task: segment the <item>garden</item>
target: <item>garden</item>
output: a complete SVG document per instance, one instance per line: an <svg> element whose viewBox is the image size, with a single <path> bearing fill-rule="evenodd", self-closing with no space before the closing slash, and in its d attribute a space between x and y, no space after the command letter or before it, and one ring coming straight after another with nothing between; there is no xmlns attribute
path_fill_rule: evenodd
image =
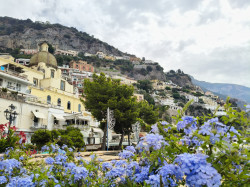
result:
<svg viewBox="0 0 250 187"><path fill-rule="evenodd" d="M100 159L93 153L89 162L81 157L80 150L68 145L55 142L49 142L45 145L41 147L41 152L49 152L50 156L37 162L32 162L32 158L24 143L25 139L25 134L14 135L14 129L10 130L9 135L0 138L0 145L14 143L12 147L8 147L0 158L0 186L58 186L103 186L170 186L248 186L249 182L249 153L248 149L249 139L247 129L250 123L248 115L249 105L246 111L238 111L230 107L229 102L224 106L228 114L220 118L213 116L193 117L184 115L186 107L182 111L178 111L178 115L174 119L176 124L170 124L164 120L151 126L151 130L146 136L141 138L139 142L136 146L126 146L119 154L120 159L106 162ZM6 126L1 125L1 133Z"/></svg>

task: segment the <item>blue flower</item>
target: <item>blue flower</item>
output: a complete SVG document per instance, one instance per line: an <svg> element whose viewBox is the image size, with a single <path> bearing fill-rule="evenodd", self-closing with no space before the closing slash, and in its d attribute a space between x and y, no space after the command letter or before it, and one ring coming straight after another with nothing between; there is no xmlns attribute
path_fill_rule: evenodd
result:
<svg viewBox="0 0 250 187"><path fill-rule="evenodd" d="M24 160L24 157L22 156L18 158L20 159L18 160Z"/></svg>
<svg viewBox="0 0 250 187"><path fill-rule="evenodd" d="M135 174L134 175L134 181L138 183L142 183L143 181L147 180L149 176L149 172L150 166L148 165L146 166L141 167L139 172Z"/></svg>
<svg viewBox="0 0 250 187"><path fill-rule="evenodd" d="M214 135L212 132L210 135L210 140L212 144L216 144L214 143L220 141L220 135L218 134Z"/></svg>
<svg viewBox="0 0 250 187"><path fill-rule="evenodd" d="M210 135L211 133L212 127L210 123L209 122L205 122L203 126L201 126L199 132L197 133L205 135Z"/></svg>
<svg viewBox="0 0 250 187"><path fill-rule="evenodd" d="M73 152L73 149L71 148L67 149L71 152Z"/></svg>
<svg viewBox="0 0 250 187"><path fill-rule="evenodd" d="M182 171L186 176L186 184L189 186L200 186L198 187L205 186L218 186L221 184L220 179L221 181L221 176L217 171L217 170L213 168L211 164L206 162L207 155L197 154L193 154L183 153L185 154L177 155L179 156L175 159L175 163L178 163Z"/></svg>
<svg viewBox="0 0 250 187"><path fill-rule="evenodd" d="M74 181L78 181L82 179L84 179L88 176L88 172L86 168L84 167L76 167L72 169L71 174L74 174Z"/></svg>
<svg viewBox="0 0 250 187"><path fill-rule="evenodd" d="M35 187L35 183L33 182L32 181L32 177L28 176L28 177L21 178L19 177L15 177L11 178L9 184L8 182L7 187Z"/></svg>
<svg viewBox="0 0 250 187"><path fill-rule="evenodd" d="M134 147L135 146L127 146L125 149L125 150L130 151L133 153L137 152L136 151Z"/></svg>
<svg viewBox="0 0 250 187"><path fill-rule="evenodd" d="M180 167L176 165L172 164L169 164L165 161L163 166L159 168L158 173L161 177L162 175L162 179L164 186L176 186L176 182L178 182L182 180L184 175Z"/></svg>
<svg viewBox="0 0 250 187"><path fill-rule="evenodd" d="M150 148L153 148L154 150L158 150L162 148L165 145L167 145L167 143L163 137L162 135L156 134L147 134L144 138L143 136L142 142L141 140L137 146L140 150L141 147L142 149L145 148L148 152Z"/></svg>
<svg viewBox="0 0 250 187"><path fill-rule="evenodd" d="M45 160L46 164L48 164L52 165L55 161L52 157L47 157Z"/></svg>
<svg viewBox="0 0 250 187"><path fill-rule="evenodd" d="M121 178L125 173L125 168L121 167L115 167L111 169L111 170L107 172L105 177L108 179L111 179L119 177Z"/></svg>
<svg viewBox="0 0 250 187"><path fill-rule="evenodd" d="M62 149L65 150L63 149L68 148L68 146L64 144L63 143Z"/></svg>
<svg viewBox="0 0 250 187"><path fill-rule="evenodd" d="M4 176L0 176L0 184L3 184L7 182L7 178Z"/></svg>
<svg viewBox="0 0 250 187"><path fill-rule="evenodd" d="M20 168L21 164L22 163L15 159L5 159L7 160L0 161L0 170L4 170L5 173L10 174L12 173L13 169L18 168Z"/></svg>
<svg viewBox="0 0 250 187"><path fill-rule="evenodd" d="M168 122L164 121L163 121L160 123L164 126L170 124Z"/></svg>
<svg viewBox="0 0 250 187"><path fill-rule="evenodd" d="M250 105L246 105L246 112L249 112L250 110Z"/></svg>
<svg viewBox="0 0 250 187"><path fill-rule="evenodd" d="M130 158L134 156L134 155L135 154L130 151L124 150L118 154L119 157L125 159L126 159Z"/></svg>
<svg viewBox="0 0 250 187"><path fill-rule="evenodd" d="M156 187L160 186L160 175L156 174L158 175L150 175L148 179L149 180L145 180L146 183L154 187Z"/></svg>
<svg viewBox="0 0 250 187"><path fill-rule="evenodd" d="M93 161L97 156L95 154L91 154L90 156Z"/></svg>
<svg viewBox="0 0 250 187"><path fill-rule="evenodd" d="M182 120L184 121L179 121L177 124L177 130L181 131L179 130L184 129L184 133L188 135L191 135L195 130L196 132L197 127L196 124L197 124L196 120L197 119L191 116L184 116L186 117L182 117Z"/></svg>
<svg viewBox="0 0 250 187"><path fill-rule="evenodd" d="M168 128L163 128L164 131L167 132L172 129L170 128L172 127L166 127Z"/></svg>
<svg viewBox="0 0 250 187"><path fill-rule="evenodd" d="M44 145L41 149L42 152L49 151L49 149L50 149L48 145Z"/></svg>
<svg viewBox="0 0 250 187"><path fill-rule="evenodd" d="M211 124L219 122L218 117L214 118L213 118L209 120L208 119L208 123L213 123Z"/></svg>
<svg viewBox="0 0 250 187"><path fill-rule="evenodd" d="M123 167L127 166L127 162L124 160L119 160L115 162L115 166L118 167Z"/></svg>
<svg viewBox="0 0 250 187"><path fill-rule="evenodd" d="M102 162L102 170L105 171L108 169L112 169L113 168L112 164L108 162L104 162L103 164Z"/></svg>
<svg viewBox="0 0 250 187"><path fill-rule="evenodd" d="M159 130L157 124L155 124L151 126L151 131L149 132L156 133L154 134L159 133Z"/></svg>

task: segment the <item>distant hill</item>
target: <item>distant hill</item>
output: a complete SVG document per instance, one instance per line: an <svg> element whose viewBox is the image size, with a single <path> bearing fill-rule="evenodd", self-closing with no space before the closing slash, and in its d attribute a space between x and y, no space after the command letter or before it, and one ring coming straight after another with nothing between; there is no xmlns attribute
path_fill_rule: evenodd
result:
<svg viewBox="0 0 250 187"><path fill-rule="evenodd" d="M211 83L203 81L199 81L190 76L192 80L193 84L194 84L201 87L203 89L205 89L211 91L215 93L220 94L241 100L241 101L245 101L246 103L250 103L250 88L248 87L235 84L217 83Z"/></svg>
<svg viewBox="0 0 250 187"><path fill-rule="evenodd" d="M13 18L7 17L0 17L0 50L4 51L4 49L27 48L32 49L36 49L39 42L46 40L55 47L64 50L73 50L81 52L86 52L94 54L99 51L101 51L108 55L111 54L117 56L130 55L122 52L114 47L91 36L85 32L79 31L75 28L71 27L67 27L59 24L51 24L48 22L45 23L41 22L33 22L29 19L25 20L21 20Z"/></svg>

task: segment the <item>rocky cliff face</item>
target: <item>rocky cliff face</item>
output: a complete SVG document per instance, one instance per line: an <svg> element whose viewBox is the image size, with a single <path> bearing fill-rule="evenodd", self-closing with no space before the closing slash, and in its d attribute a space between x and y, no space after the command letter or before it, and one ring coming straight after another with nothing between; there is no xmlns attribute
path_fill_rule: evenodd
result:
<svg viewBox="0 0 250 187"><path fill-rule="evenodd" d="M160 65L156 64L152 64L150 65L144 65L134 66L133 71L129 73L129 76L134 78L136 80L156 80L166 81L166 77L163 71L163 69Z"/></svg>
<svg viewBox="0 0 250 187"><path fill-rule="evenodd" d="M190 75L184 74L182 71L181 73L175 72L172 70L171 71L166 73L166 79L169 80L170 80L177 85L181 87L186 87L195 88L195 86L192 82L190 77L188 76Z"/></svg>
<svg viewBox="0 0 250 187"><path fill-rule="evenodd" d="M9 48L13 49L18 48L23 48L36 49L38 42L46 40L55 47L65 50L73 50L81 52L86 52L94 54L99 51L101 51L107 54L112 54L118 56L124 55L124 53L102 41L98 40L84 32L80 32L76 29L63 26L59 24L40 23L34 22L30 20L20 20L12 18L6 17L0 17L0 49L4 49Z"/></svg>

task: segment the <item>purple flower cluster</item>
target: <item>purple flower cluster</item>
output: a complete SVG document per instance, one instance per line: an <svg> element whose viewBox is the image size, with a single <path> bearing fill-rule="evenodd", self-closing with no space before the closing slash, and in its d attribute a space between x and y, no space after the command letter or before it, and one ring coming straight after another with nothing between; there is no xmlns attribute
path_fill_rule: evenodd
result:
<svg viewBox="0 0 250 187"><path fill-rule="evenodd" d="M51 157L48 157L45 159L45 163L50 165L54 165L52 164L56 161Z"/></svg>
<svg viewBox="0 0 250 187"><path fill-rule="evenodd" d="M36 186L34 182L31 180L34 179L30 176L24 177L17 177L19 176L11 178L10 182L7 185L7 187L34 187Z"/></svg>
<svg viewBox="0 0 250 187"><path fill-rule="evenodd" d="M190 186L220 186L221 182L220 183L221 177L221 176L217 171L210 163L207 163L206 159L208 156L200 154L193 154L183 153L185 154L177 155L179 156L175 159L175 163L179 163L178 164L181 170L186 176L186 184Z"/></svg>
<svg viewBox="0 0 250 187"><path fill-rule="evenodd" d="M49 151L50 149L51 148L47 145L44 145L41 149L42 152Z"/></svg>
<svg viewBox="0 0 250 187"><path fill-rule="evenodd" d="M123 159L127 159L133 157L134 155L135 154L130 151L125 150L121 150L123 151L119 153L118 156Z"/></svg>
<svg viewBox="0 0 250 187"><path fill-rule="evenodd" d="M193 132L197 130L197 126L195 125L197 125L196 118L195 118L191 116L184 116L186 117L182 117L182 121L179 121L177 124L177 130L181 131L179 130L184 129L184 133L187 135L191 135Z"/></svg>
<svg viewBox="0 0 250 187"><path fill-rule="evenodd" d="M78 181L84 179L88 176L88 170L84 167L74 167L71 172L71 174L75 175L74 176L74 181Z"/></svg>
<svg viewBox="0 0 250 187"><path fill-rule="evenodd" d="M144 150L148 151L152 148L153 150L157 150L161 149L164 145L167 145L167 143L164 139L162 135L156 134L147 134L146 136L142 138L142 139L137 146L138 149L141 150L146 149Z"/></svg>

